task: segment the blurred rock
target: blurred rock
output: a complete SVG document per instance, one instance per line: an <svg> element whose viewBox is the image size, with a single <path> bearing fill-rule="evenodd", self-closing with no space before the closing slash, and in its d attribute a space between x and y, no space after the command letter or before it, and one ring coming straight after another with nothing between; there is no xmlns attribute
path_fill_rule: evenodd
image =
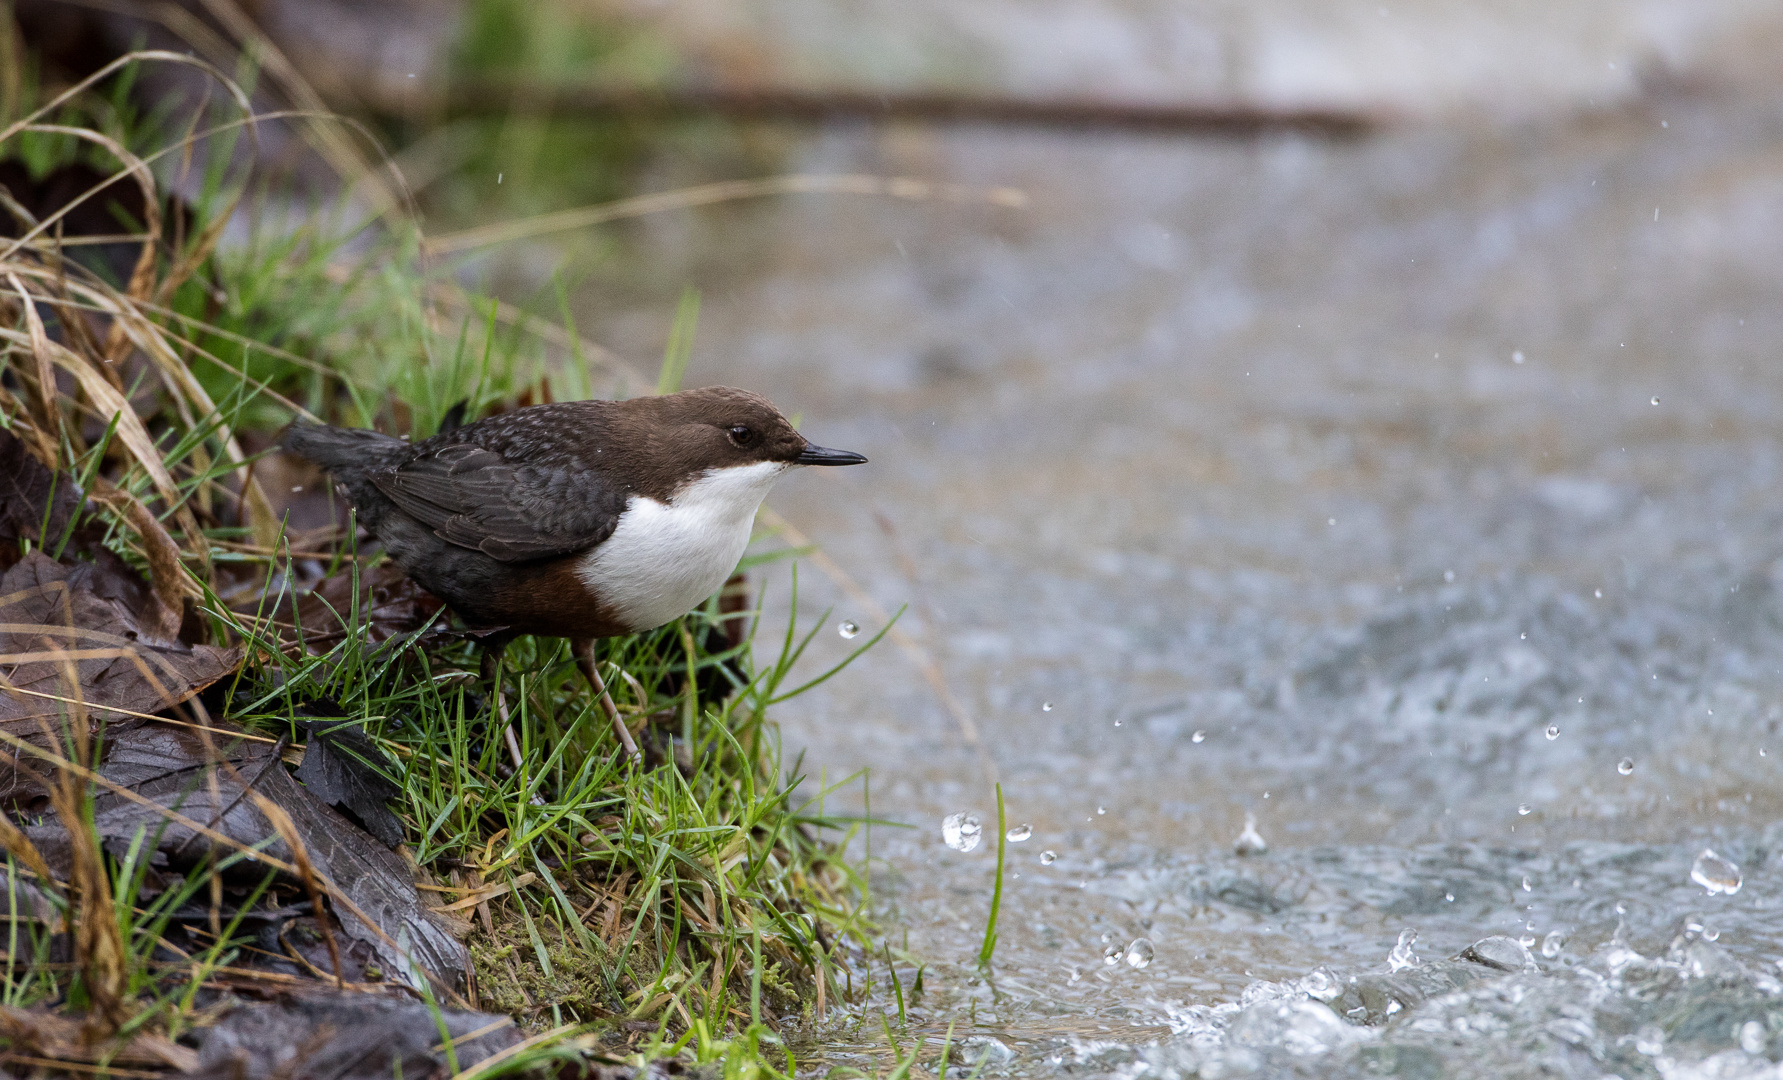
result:
<svg viewBox="0 0 1783 1080"><path fill-rule="evenodd" d="M1750 80L1776 84L1783 52L1783 9L1762 0L1658 0L1637 4L1606 0L1555 3L1424 0L1336 5L1318 0L1194 0L1184 3L1101 0L871 0L853 3L771 0L725 5L672 0L595 0L599 10L647 22L672 43L699 77L730 86L832 88L898 93L917 89L1140 104L1187 103L1283 110L1351 110L1376 115L1428 117L1460 110L1502 116L1617 107L1660 85L1737 85Z"/></svg>

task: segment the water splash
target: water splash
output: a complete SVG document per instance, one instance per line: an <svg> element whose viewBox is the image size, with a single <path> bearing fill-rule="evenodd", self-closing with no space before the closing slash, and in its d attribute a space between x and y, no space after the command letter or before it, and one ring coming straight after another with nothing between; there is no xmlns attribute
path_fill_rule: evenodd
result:
<svg viewBox="0 0 1783 1080"><path fill-rule="evenodd" d="M964 1064L986 1068L997 1067L1008 1064L1015 1056L1015 1050L994 1036L977 1035L963 1038L959 1044L960 1059Z"/></svg>
<svg viewBox="0 0 1783 1080"><path fill-rule="evenodd" d="M1408 968L1417 966L1420 962L1414 951L1414 945L1418 938L1418 931L1414 928L1406 928L1400 932L1397 942L1388 955L1387 961L1389 973L1397 973Z"/></svg>
<svg viewBox="0 0 1783 1080"><path fill-rule="evenodd" d="M1256 829L1256 820L1253 813L1246 811L1244 829L1234 843L1234 853L1240 856L1251 856L1262 855L1268 851L1268 844Z"/></svg>

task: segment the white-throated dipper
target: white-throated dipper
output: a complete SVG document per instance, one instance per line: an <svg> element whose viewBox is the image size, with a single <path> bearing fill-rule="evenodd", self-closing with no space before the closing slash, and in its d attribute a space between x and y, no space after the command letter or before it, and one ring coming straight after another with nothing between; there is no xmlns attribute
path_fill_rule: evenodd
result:
<svg viewBox="0 0 1783 1080"><path fill-rule="evenodd" d="M712 387L653 397L535 405L485 419L413 444L379 432L297 422L283 435L283 447L329 471L388 554L416 581L446 602L469 626L501 630L490 642L495 652L516 634L567 637L584 676L600 697L628 757L638 752L595 667L593 640L653 629L689 612L725 584L746 549L757 509L779 475L796 466L863 464L863 455L812 445L764 396L736 388Z"/></svg>

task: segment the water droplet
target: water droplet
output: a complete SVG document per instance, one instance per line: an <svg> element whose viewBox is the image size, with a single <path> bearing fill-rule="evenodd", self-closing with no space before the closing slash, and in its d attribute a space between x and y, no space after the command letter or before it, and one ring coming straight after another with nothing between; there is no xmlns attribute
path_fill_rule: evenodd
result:
<svg viewBox="0 0 1783 1080"><path fill-rule="evenodd" d="M1142 969L1148 966L1153 960L1155 953L1153 943L1146 937L1139 937L1128 945L1124 954L1125 961L1129 967L1136 969Z"/></svg>
<svg viewBox="0 0 1783 1080"><path fill-rule="evenodd" d="M1206 738L1206 732L1203 730L1196 730L1191 737L1191 742L1198 744L1204 742Z"/></svg>
<svg viewBox="0 0 1783 1080"><path fill-rule="evenodd" d="M1445 892L1445 902L1455 902L1455 895L1451 892Z"/></svg>
<svg viewBox="0 0 1783 1080"><path fill-rule="evenodd" d="M1705 847L1697 856L1690 871L1690 880L1703 887L1712 895L1722 894L1731 895L1739 891L1743 883L1739 865Z"/></svg>
<svg viewBox="0 0 1783 1080"><path fill-rule="evenodd" d="M1455 573L1452 569L1444 571L1443 578L1446 583L1453 583L1456 577Z"/></svg>
<svg viewBox="0 0 1783 1080"><path fill-rule="evenodd" d="M1106 810L1105 806L1098 805L1096 812L1098 816L1106 815Z"/></svg>
<svg viewBox="0 0 1783 1080"><path fill-rule="evenodd" d="M1522 877L1521 886L1522 890L1526 892L1532 891L1532 885L1527 875Z"/></svg>
<svg viewBox="0 0 1783 1080"><path fill-rule="evenodd" d="M1518 805L1517 812L1519 816L1527 816L1532 813L1532 808L1528 803Z"/></svg>
<svg viewBox="0 0 1783 1080"><path fill-rule="evenodd" d="M1387 961L1390 974L1418 965L1419 961L1414 952L1413 947L1418 937L1418 931L1414 928L1407 928L1400 932L1396 944L1390 952Z"/></svg>
<svg viewBox="0 0 1783 1080"><path fill-rule="evenodd" d="M1526 632L1522 632L1520 635L1520 640L1527 640L1527 636L1528 636Z"/></svg>
<svg viewBox="0 0 1783 1080"><path fill-rule="evenodd" d="M1705 926L1701 932L1704 940L1712 943L1718 940L1721 932L1717 927Z"/></svg>
<svg viewBox="0 0 1783 1080"><path fill-rule="evenodd" d="M1762 1023L1754 1020L1745 1022L1739 1029L1739 1043L1742 1050L1747 1054L1756 1056L1765 1052L1767 1042L1765 1028Z"/></svg>
<svg viewBox="0 0 1783 1080"><path fill-rule="evenodd" d="M1664 1047L1664 1032L1658 1025L1649 1023L1641 1026L1636 1032L1634 1045L1638 1053L1650 1057L1656 1056L1662 1052Z"/></svg>
<svg viewBox="0 0 1783 1080"><path fill-rule="evenodd" d="M1560 734L1560 729L1558 725L1552 723L1546 727L1544 733L1546 738L1551 741L1557 739Z"/></svg>
<svg viewBox="0 0 1783 1080"><path fill-rule="evenodd" d="M1119 945L1110 945L1105 948L1103 954L1103 961L1106 966L1113 966L1119 962L1124 950Z"/></svg>
<svg viewBox="0 0 1783 1080"><path fill-rule="evenodd" d="M1042 865L1049 866L1053 864L1057 858L1056 852L1049 850L1043 850L1038 858Z"/></svg>
<svg viewBox="0 0 1783 1080"><path fill-rule="evenodd" d="M1264 854L1268 849L1267 843L1256 829L1256 821L1254 815L1247 811L1243 830L1235 842L1234 853L1240 856L1252 856Z"/></svg>
<svg viewBox="0 0 1783 1080"><path fill-rule="evenodd" d="M1113 727L1119 728L1123 726L1123 720L1117 719L1113 721Z"/></svg>
<svg viewBox="0 0 1783 1080"><path fill-rule="evenodd" d="M1531 935L1523 935L1518 940L1520 945L1526 950L1532 948L1536 945L1537 939Z"/></svg>
<svg viewBox="0 0 1783 1080"><path fill-rule="evenodd" d="M1014 843L1024 842L1030 838L1033 830L1030 824L1022 823L1007 830L1006 835L1007 841Z"/></svg>
<svg viewBox="0 0 1783 1080"><path fill-rule="evenodd" d="M1564 936L1561 931L1555 930L1545 935L1541 944L1541 953L1544 958L1553 959L1561 953L1564 942Z"/></svg>
<svg viewBox="0 0 1783 1080"><path fill-rule="evenodd" d="M1525 355L1519 350L1513 352L1511 357L1514 364L1523 364L1525 361Z"/></svg>
<svg viewBox="0 0 1783 1080"><path fill-rule="evenodd" d="M1602 588L1598 588L1594 590L1594 594L1595 598L1601 599L1603 595Z"/></svg>
<svg viewBox="0 0 1783 1080"><path fill-rule="evenodd" d="M980 820L975 814L960 812L947 816L942 824L944 842L952 849L963 852L969 852L977 846L982 836L982 828Z"/></svg>
<svg viewBox="0 0 1783 1080"><path fill-rule="evenodd" d="M844 639L853 639L859 634L860 628L856 622L845 620L839 624L838 631L839 635Z"/></svg>
<svg viewBox="0 0 1783 1080"><path fill-rule="evenodd" d="M1617 765L1617 769L1618 773L1624 776L1632 775L1635 767L1634 762L1628 758L1622 758Z"/></svg>
<svg viewBox="0 0 1783 1080"><path fill-rule="evenodd" d="M1054 703L1047 701L1042 703L1042 712L1051 712L1054 707Z"/></svg>

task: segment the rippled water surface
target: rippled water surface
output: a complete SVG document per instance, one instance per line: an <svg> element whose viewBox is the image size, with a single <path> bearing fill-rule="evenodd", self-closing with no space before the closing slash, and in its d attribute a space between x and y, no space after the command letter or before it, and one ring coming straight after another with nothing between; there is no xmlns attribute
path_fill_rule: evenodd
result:
<svg viewBox="0 0 1783 1080"><path fill-rule="evenodd" d="M882 956L868 1007L832 1017L817 1064L886 1069L900 1045L931 1072L947 1031L990 1071L1030 1075L1775 1076L1783 1047L1783 825L1783 430L1783 98L1677 94L1616 111L1506 127L1413 126L1346 143L1286 134L1242 141L961 127L831 127L795 139L794 170L877 172L1025 188L1028 208L806 197L645 224L636 237L666 287L640 301L585 294L580 319L631 356L657 353L682 279L707 297L689 380L757 386L793 412L817 442L866 452L871 466L805 473L782 484L772 503L824 548L935 657L981 739L976 750L905 652L886 644L781 716L815 780L869 771L873 828L875 894L908 1007L901 1023ZM993 770L1029 840L1010 844L994 980L974 974L996 860ZM808 618L835 606L813 662L852 648L835 626L873 615L807 562L799 579ZM978 814L984 841L963 853L943 843L944 817ZM1249 813L1267 852L1233 854ZM862 810L859 782L830 796L831 808ZM783 570L767 578L770 611L790 586ZM1740 869L1710 863L1690 877L1705 847Z"/></svg>

